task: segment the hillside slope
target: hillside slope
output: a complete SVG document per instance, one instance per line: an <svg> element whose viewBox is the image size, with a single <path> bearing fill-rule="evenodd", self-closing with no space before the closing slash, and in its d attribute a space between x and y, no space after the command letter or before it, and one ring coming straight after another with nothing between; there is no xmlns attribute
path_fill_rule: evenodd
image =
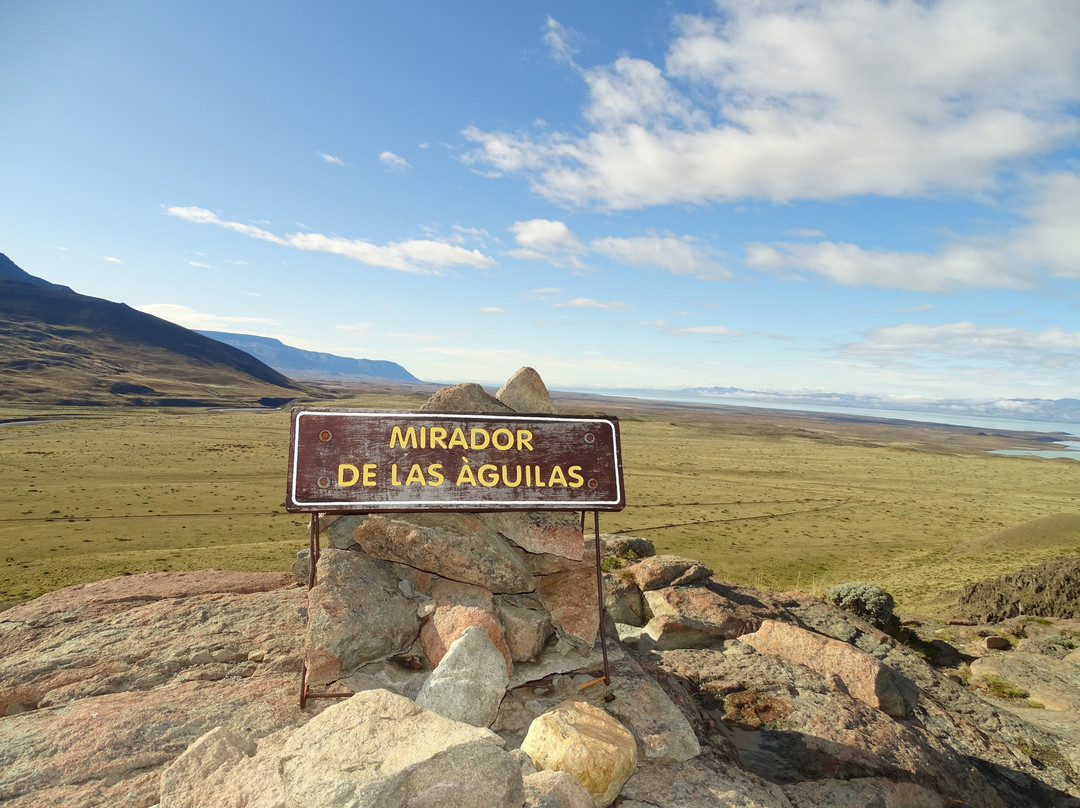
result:
<svg viewBox="0 0 1080 808"><path fill-rule="evenodd" d="M293 378L305 379L387 379L399 381L420 381L399 364L390 361L350 358L322 352L307 351L284 344L280 340L252 335L212 331L198 331L202 334L243 350L281 372Z"/></svg>
<svg viewBox="0 0 1080 808"><path fill-rule="evenodd" d="M182 405L278 405L303 392L291 379L242 351L156 317L135 310L126 305L83 295L24 273L4 256L0 256L0 377L0 403Z"/></svg>

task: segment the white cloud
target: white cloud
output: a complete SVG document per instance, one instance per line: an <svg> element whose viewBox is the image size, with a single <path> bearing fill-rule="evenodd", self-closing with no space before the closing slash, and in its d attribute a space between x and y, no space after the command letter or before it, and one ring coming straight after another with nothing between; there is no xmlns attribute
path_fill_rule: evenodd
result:
<svg viewBox="0 0 1080 808"><path fill-rule="evenodd" d="M499 307L493 307L480 307L476 309L477 312L482 313L498 314L502 314L506 313L506 309Z"/></svg>
<svg viewBox="0 0 1080 808"><path fill-rule="evenodd" d="M263 326L273 326L278 324L278 320L262 318L219 315L197 312L189 307L177 304L159 303L153 304L134 305L133 308L190 329L226 331L234 331L238 327Z"/></svg>
<svg viewBox="0 0 1080 808"><path fill-rule="evenodd" d="M368 322L357 322L349 324L339 324L335 326L338 329L356 336L363 336L371 334L372 324Z"/></svg>
<svg viewBox="0 0 1080 808"><path fill-rule="evenodd" d="M209 265L202 262L192 260L187 262L189 266L200 268L210 269L211 267Z"/></svg>
<svg viewBox="0 0 1080 808"><path fill-rule="evenodd" d="M601 302L590 298L578 297L563 302L552 304L557 307L595 308L599 309L616 310L628 308L628 304L624 302L614 301Z"/></svg>
<svg viewBox="0 0 1080 808"><path fill-rule="evenodd" d="M585 268L579 256L586 251L585 247L563 222L544 219L535 219L515 222L509 228L520 247L507 253L513 257L541 261L561 267Z"/></svg>
<svg viewBox="0 0 1080 808"><path fill-rule="evenodd" d="M327 163L343 166L345 165L344 161L339 157L319 151L315 153Z"/></svg>
<svg viewBox="0 0 1080 808"><path fill-rule="evenodd" d="M548 288L540 288L529 291L526 296L530 298L539 299L543 300L552 295L561 293L564 290L560 287L550 287Z"/></svg>
<svg viewBox="0 0 1080 808"><path fill-rule="evenodd" d="M389 169L397 171L411 169L412 167L406 159L390 151L384 151L378 155L378 159Z"/></svg>
<svg viewBox="0 0 1080 808"><path fill-rule="evenodd" d="M552 56L556 61L575 66L576 42L581 38L576 32L564 26L550 16L546 19L542 37Z"/></svg>
<svg viewBox="0 0 1080 808"><path fill-rule="evenodd" d="M103 256L103 260L110 263L115 263L119 264L122 263L121 259L111 256Z"/></svg>
<svg viewBox="0 0 1080 808"><path fill-rule="evenodd" d="M702 280L727 280L731 275L713 255L711 251L700 246L694 237L652 233L645 236L622 238L606 237L593 240L590 244L591 249L623 264L661 269L676 274L692 275Z"/></svg>
<svg viewBox="0 0 1080 808"><path fill-rule="evenodd" d="M845 346L844 353L850 356L863 358L935 356L970 362L1011 365L1025 368L1036 367L1059 369L1075 368L1080 362L1080 331L1071 332L1059 327L1037 331L1025 328L996 325L982 325L970 322L957 322L940 325L923 325L907 323L873 329L865 335L865 340Z"/></svg>
<svg viewBox="0 0 1080 808"><path fill-rule="evenodd" d="M655 328L667 334L675 336L681 336L689 334L696 335L728 337L734 338L744 336L743 332L716 325L704 326L675 326L662 319L651 321L643 321L637 324L640 325Z"/></svg>
<svg viewBox="0 0 1080 808"><path fill-rule="evenodd" d="M1031 201L1021 213L1027 221L1008 231L985 236L954 235L935 253L870 250L845 242L782 242L767 244L756 242L747 245L745 260L749 266L768 271L793 273L795 277L804 272L816 273L844 285L876 285L881 287L943 293L961 288L1012 289L1033 289L1043 271L1062 277L1080 279L1080 239L1076 236L1080 213L1080 175L1060 171L1029 179Z"/></svg>
<svg viewBox="0 0 1080 808"><path fill-rule="evenodd" d="M1080 29L1080 3L945 0L932 4L862 0L772 1L718 0L719 15L677 17L678 34L662 66L622 55L614 64L580 71L591 98L584 115L588 131L490 132L473 127L463 133L476 146L466 161L488 171L525 174L534 190L559 203L626 209L660 204L703 203L752 197L774 200L831 199L860 194L908 196L948 191L978 192L994 189L998 172L1011 161L1044 153L1080 131L1072 107L1079 99L1080 50L1075 45L1075 32ZM549 23L548 44L556 53L569 54L560 25Z"/></svg>
<svg viewBox="0 0 1080 808"><path fill-rule="evenodd" d="M409 273L438 274L447 266L469 266L482 269L496 267L496 261L476 249L470 250L460 246L432 239L415 239L379 245L359 239L348 239L316 233L296 233L281 237L261 228L221 219L211 211L196 207L168 207L166 213L198 224L213 224L256 238L284 246L289 246L308 251L324 252L341 255L366 264Z"/></svg>
<svg viewBox="0 0 1080 808"><path fill-rule="evenodd" d="M625 265L659 269L678 274L691 275L703 280L726 280L731 276L711 250L703 246L693 237L662 233L650 233L646 236L597 238L584 245L563 221L541 219L515 222L510 228L521 248L508 252L512 257L542 261L556 266L584 268L581 257L589 252L603 255Z"/></svg>

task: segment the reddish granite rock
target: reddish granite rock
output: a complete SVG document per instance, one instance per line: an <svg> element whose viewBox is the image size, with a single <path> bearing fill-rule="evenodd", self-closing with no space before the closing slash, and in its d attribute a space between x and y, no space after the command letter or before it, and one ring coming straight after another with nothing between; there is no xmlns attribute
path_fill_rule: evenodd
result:
<svg viewBox="0 0 1080 808"><path fill-rule="evenodd" d="M501 626L496 618L492 594L480 587L449 580L439 580L432 585L431 594L435 604L435 612L423 621L420 632L420 639L427 657L432 666L437 666L453 642L469 627L475 625L483 627L506 661L508 671L513 672L513 660Z"/></svg>

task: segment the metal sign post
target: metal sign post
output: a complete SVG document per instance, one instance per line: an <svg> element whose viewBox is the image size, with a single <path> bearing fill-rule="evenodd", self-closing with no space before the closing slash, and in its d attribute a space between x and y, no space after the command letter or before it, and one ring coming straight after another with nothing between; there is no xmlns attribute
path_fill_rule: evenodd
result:
<svg viewBox="0 0 1080 808"><path fill-rule="evenodd" d="M594 513L599 632L604 662L604 681L610 683L605 637L599 523L599 511L618 511L625 507L618 419L569 416L388 412L358 410L297 408L292 411L286 502L287 512L311 512L309 589L314 586L319 552L319 514L390 512L551 510L582 511L582 531L586 512ZM348 694L308 694L305 665L301 683L301 707L309 697L336 697Z"/></svg>

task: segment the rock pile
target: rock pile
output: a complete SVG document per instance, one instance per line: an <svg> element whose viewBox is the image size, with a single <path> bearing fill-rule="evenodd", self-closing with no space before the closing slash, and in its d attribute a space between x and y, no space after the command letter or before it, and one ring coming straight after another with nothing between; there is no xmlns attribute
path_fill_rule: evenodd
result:
<svg viewBox="0 0 1080 808"><path fill-rule="evenodd" d="M601 536L611 680L602 679L594 551L575 515L502 514L347 517L323 522L328 547L317 562L317 585L308 593L306 557L299 558L295 576L222 573L149 574L61 590L0 614L0 802L13 808L47 805L220 808L382 807L618 808L814 808L1079 806L1077 735L978 694L864 621L803 593L771 594L727 583L694 560L661 554L642 538ZM1064 635L1046 634L1010 651L981 651L980 667L1022 653L1057 663L1043 711L1077 709L1066 693L1074 657ZM547 397L534 373L522 371L525 390L491 397L475 386L462 385L437 393L438 409L507 406L537 412ZM313 690L353 694L297 704L300 669L305 663Z"/></svg>

